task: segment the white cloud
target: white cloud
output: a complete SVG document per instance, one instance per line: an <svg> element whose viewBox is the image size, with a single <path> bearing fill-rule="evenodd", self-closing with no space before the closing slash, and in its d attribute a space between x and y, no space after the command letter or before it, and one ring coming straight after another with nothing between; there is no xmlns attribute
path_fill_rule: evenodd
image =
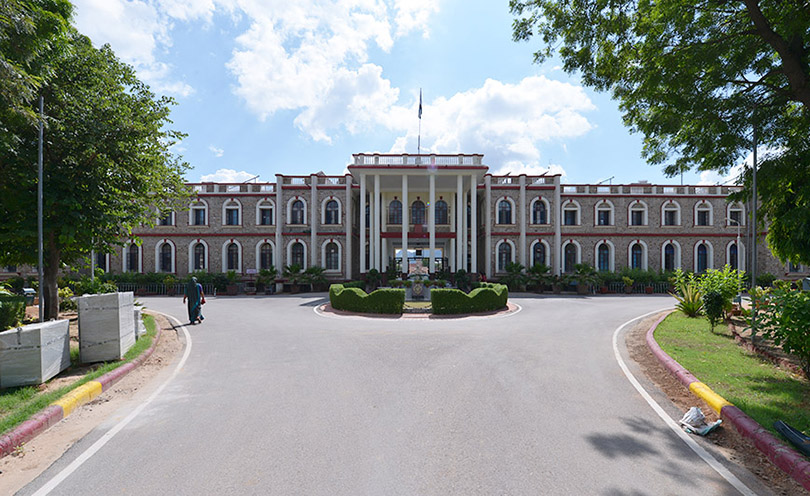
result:
<svg viewBox="0 0 810 496"><path fill-rule="evenodd" d="M530 175L545 175L543 174L553 175L558 174L564 177L567 175L563 167L557 164L550 164L547 166L533 165L529 165L519 162L511 162L501 166L493 171L493 175L508 175L515 176L523 174Z"/></svg>
<svg viewBox="0 0 810 496"><path fill-rule="evenodd" d="M220 148L217 147L213 145L209 145L209 149L214 155L214 156L218 158L223 156L224 154L224 149Z"/></svg>
<svg viewBox="0 0 810 496"><path fill-rule="evenodd" d="M396 12L395 21L397 28L397 35L402 36L407 34L413 30L422 30L423 37L429 38L429 17L440 10L437 0L396 0L394 3L394 8Z"/></svg>
<svg viewBox="0 0 810 496"><path fill-rule="evenodd" d="M259 175L245 171L238 171L231 169L218 169L215 173L201 176L200 182L213 182L236 183L241 183L257 177Z"/></svg>

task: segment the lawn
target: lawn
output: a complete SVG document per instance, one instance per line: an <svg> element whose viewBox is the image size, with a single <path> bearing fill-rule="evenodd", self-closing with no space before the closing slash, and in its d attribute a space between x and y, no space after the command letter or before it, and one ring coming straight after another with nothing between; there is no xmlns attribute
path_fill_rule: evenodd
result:
<svg viewBox="0 0 810 496"><path fill-rule="evenodd" d="M0 434L4 434L77 387L97 378L139 356L142 352L150 347L156 334L156 324L153 317L145 314L144 320L147 330L147 334L138 340L126 353L124 359L120 361L96 364L89 368L85 375L76 377L76 381L57 389L50 391L42 391L36 386L30 386L11 388L0 391ZM80 365L78 361L78 348L71 348L71 366L64 373Z"/></svg>
<svg viewBox="0 0 810 496"><path fill-rule="evenodd" d="M738 346L729 332L724 327L718 326L713 333L706 318L690 318L679 312L675 312L667 317L655 331L655 339L667 353L717 393L746 413L764 427L772 431L774 421L782 420L805 432L810 432L810 383L804 378L781 369Z"/></svg>

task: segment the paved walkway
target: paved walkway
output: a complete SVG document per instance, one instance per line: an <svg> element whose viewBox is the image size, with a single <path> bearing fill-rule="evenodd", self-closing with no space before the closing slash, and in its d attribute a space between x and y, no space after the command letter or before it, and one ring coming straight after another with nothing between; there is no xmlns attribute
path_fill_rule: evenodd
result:
<svg viewBox="0 0 810 496"><path fill-rule="evenodd" d="M325 301L322 295L208 298L205 324L189 327L193 344L187 364L162 393L108 443L60 484L52 494L143 494L470 495L605 494L616 495L667 494L738 494L668 429L626 379L614 358L611 341L614 329L634 317L673 305L673 299L664 296L514 297L522 310L510 315L457 320L340 318L317 315L313 309ZM31 495L113 426L114 418L67 452L62 459L21 492ZM150 308L183 318L185 311L180 298L142 298ZM673 417L680 416L664 398L654 394ZM731 469L748 483L751 478L735 468Z"/></svg>

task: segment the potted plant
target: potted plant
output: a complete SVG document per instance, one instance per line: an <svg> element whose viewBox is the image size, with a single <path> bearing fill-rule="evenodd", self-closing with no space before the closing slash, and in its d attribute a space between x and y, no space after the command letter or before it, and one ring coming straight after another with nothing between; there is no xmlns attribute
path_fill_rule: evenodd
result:
<svg viewBox="0 0 810 496"><path fill-rule="evenodd" d="M227 281L226 290L226 294L232 296L237 294L238 290L237 282L238 280L238 275L234 270L229 270L226 274Z"/></svg>
<svg viewBox="0 0 810 496"><path fill-rule="evenodd" d="M625 285L624 289L626 294L631 294L633 289L634 280L631 278L623 275L622 280Z"/></svg>
<svg viewBox="0 0 810 496"><path fill-rule="evenodd" d="M520 263L514 262L509 262L505 268L506 274L502 276L500 282L503 284L507 285L510 291L519 291L525 288L525 284L527 279L524 273L524 268Z"/></svg>
<svg viewBox="0 0 810 496"><path fill-rule="evenodd" d="M609 282L610 274L605 272L601 272L603 273L598 274L599 284L599 292L602 294L606 294L609 292L609 288L608 284Z"/></svg>
<svg viewBox="0 0 810 496"><path fill-rule="evenodd" d="M169 296L176 296L176 286L178 281L173 275L169 274L164 278L163 283L166 289L166 294Z"/></svg>
<svg viewBox="0 0 810 496"><path fill-rule="evenodd" d="M648 294L653 294L654 290L654 288L652 284L652 282L647 282L645 286L645 293Z"/></svg>
<svg viewBox="0 0 810 496"><path fill-rule="evenodd" d="M256 281L257 291L263 291L267 294L273 294L275 291L275 282L276 272L275 268L271 266L269 269L261 269L258 274Z"/></svg>
<svg viewBox="0 0 810 496"><path fill-rule="evenodd" d="M303 282L309 284L312 291L323 291L328 281L324 273L326 268L319 266L311 266L305 270L303 274Z"/></svg>
<svg viewBox="0 0 810 496"><path fill-rule="evenodd" d="M594 268L588 264L574 264L574 272L568 276L569 281L577 286L577 293L583 295L589 292L591 286L596 284L599 280L598 274Z"/></svg>
<svg viewBox="0 0 810 496"><path fill-rule="evenodd" d="M303 274L301 273L302 269L300 265L295 264L284 266L283 275L287 281L290 286L290 291L292 294L296 294L300 292L300 285Z"/></svg>
<svg viewBox="0 0 810 496"><path fill-rule="evenodd" d="M529 282L534 288L537 293L541 293L545 290L545 286L549 284L553 281L553 277L550 273L550 267L544 264L539 264L539 263L527 269L526 276Z"/></svg>

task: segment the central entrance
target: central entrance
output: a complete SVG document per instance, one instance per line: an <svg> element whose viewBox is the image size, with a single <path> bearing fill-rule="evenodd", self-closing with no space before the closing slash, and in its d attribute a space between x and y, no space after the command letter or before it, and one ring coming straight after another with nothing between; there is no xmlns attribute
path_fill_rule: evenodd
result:
<svg viewBox="0 0 810 496"><path fill-rule="evenodd" d="M445 251L443 246L435 249L431 255L431 249L417 247L408 249L405 255L405 265L403 265L403 250L399 247L394 247L394 263L397 271L401 273L427 275L429 274L430 259L432 255L435 262L436 271L441 271L448 267L448 260L445 256Z"/></svg>

